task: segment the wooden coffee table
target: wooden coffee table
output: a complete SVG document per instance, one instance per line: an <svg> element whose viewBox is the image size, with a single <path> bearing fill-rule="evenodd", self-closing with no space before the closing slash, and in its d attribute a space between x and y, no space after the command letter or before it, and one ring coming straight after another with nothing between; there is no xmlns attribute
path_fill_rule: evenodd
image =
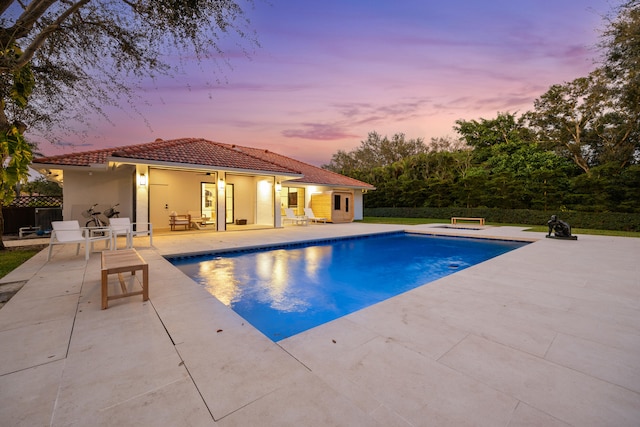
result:
<svg viewBox="0 0 640 427"><path fill-rule="evenodd" d="M102 309L108 308L108 301L110 300L139 295L143 295L143 301L147 301L149 297L148 288L148 265L135 249L123 249L125 250L107 251L103 251L101 260L102 264L101 275L102 305ZM142 285L143 289L141 291L129 292L124 279L122 273L130 271L133 276L137 270L142 270ZM121 285L122 294L108 296L108 274L117 274Z"/></svg>

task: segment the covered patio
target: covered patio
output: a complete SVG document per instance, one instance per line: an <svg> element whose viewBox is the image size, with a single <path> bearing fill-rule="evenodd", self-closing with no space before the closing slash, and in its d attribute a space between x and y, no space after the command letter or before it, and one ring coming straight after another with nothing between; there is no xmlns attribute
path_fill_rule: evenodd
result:
<svg viewBox="0 0 640 427"><path fill-rule="evenodd" d="M85 226L87 209L94 204L97 211L104 212L111 207L117 206L121 217L127 217L137 223L152 223L154 230L194 228L205 228L224 232L233 224L277 228L282 227L282 211L286 208L294 209L297 215L302 215L305 208L321 208L331 214L321 213L331 222L348 222L363 218L363 193L375 189L372 185L263 149L222 143L199 138L183 138L172 140L157 139L153 142L34 159L32 166L50 180L63 186L63 219L78 220ZM328 202L314 203L314 197L332 197ZM179 215L182 219L179 225L174 221Z"/></svg>

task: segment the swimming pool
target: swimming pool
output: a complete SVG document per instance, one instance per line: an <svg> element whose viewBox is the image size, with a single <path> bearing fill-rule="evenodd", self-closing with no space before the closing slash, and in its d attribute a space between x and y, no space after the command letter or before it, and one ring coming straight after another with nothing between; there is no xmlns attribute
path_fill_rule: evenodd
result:
<svg viewBox="0 0 640 427"><path fill-rule="evenodd" d="M173 264L271 339L277 341L338 318L527 244L522 242L425 235L406 233L387 234L307 243L251 250L220 253L190 257L170 258Z"/></svg>

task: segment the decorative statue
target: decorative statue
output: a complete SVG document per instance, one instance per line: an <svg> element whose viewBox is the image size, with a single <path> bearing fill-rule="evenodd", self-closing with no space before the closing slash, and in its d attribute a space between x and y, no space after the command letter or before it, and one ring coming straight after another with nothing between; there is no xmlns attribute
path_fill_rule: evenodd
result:
<svg viewBox="0 0 640 427"><path fill-rule="evenodd" d="M573 240L577 240L577 236L571 236L571 228L569 224L563 221L558 219L556 215L552 215L550 220L548 222L548 229L549 227L548 235L545 237L551 238L568 239ZM554 236L551 236L552 231L554 232Z"/></svg>

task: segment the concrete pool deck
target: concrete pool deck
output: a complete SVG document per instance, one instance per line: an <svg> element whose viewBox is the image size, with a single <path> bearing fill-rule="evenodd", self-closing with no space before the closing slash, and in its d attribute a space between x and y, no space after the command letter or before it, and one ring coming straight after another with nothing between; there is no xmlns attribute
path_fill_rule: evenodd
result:
<svg viewBox="0 0 640 427"><path fill-rule="evenodd" d="M71 245L57 247L49 263L45 249L0 282L27 282L0 311L0 425L13 426L251 426L462 426L638 426L640 414L640 239L581 235L577 241L554 240L513 227L489 227L479 230L437 228L433 225L403 226L353 223L220 233L174 233L154 235L154 249L141 237L134 244L150 266L150 300L143 303L140 296L113 301L107 310L100 310L100 256L94 252L87 262ZM534 243L275 344L162 258L166 255L405 229L460 235L539 239Z"/></svg>

